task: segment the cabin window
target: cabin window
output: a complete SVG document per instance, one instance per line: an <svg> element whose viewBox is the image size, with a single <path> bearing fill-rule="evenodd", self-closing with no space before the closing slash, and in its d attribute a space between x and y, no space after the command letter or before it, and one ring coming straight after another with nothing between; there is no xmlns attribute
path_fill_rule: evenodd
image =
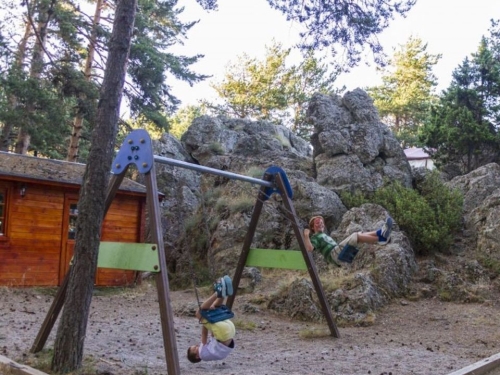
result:
<svg viewBox="0 0 500 375"><path fill-rule="evenodd" d="M6 209L7 193L6 189L1 189L0 187L0 236L5 236L6 224L6 215L7 217Z"/></svg>
<svg viewBox="0 0 500 375"><path fill-rule="evenodd" d="M77 205L76 203L74 204L70 204L69 220L68 233L68 239L75 239L76 235L76 224L78 213Z"/></svg>

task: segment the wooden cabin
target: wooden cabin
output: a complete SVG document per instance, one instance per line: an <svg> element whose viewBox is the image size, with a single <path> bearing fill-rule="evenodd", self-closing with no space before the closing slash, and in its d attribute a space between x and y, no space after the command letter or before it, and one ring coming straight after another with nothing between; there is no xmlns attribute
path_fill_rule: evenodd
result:
<svg viewBox="0 0 500 375"><path fill-rule="evenodd" d="M68 269L73 252L75 240L75 224L78 213L78 203L79 191L85 168L84 164L47 159L3 152L0 152L0 286L55 286L60 285ZM101 237L101 241L132 242L144 242L146 187L129 179L124 179L103 222ZM115 286L132 284L137 272L112 269L98 268L95 284L99 286Z"/></svg>

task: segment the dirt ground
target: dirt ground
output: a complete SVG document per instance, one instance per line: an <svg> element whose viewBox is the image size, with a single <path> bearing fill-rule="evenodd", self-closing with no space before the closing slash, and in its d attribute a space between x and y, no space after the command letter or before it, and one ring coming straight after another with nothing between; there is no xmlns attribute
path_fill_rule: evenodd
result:
<svg viewBox="0 0 500 375"><path fill-rule="evenodd" d="M485 358L500 352L500 303L498 299L479 304L463 304L447 303L432 299L418 301L396 300L384 309L377 311L373 325L365 327L339 327L341 338L331 338L326 324L315 324L290 320L286 317L274 315L263 307L251 313L243 311L243 306L256 299L258 292L237 296L234 308L237 331L235 351L227 360L192 364L185 358L186 347L199 341L200 327L196 319L181 312L197 305L193 290L171 292L172 305L175 312L175 327L181 372L188 375L209 374L256 374L260 375L289 374L372 374L377 375L402 374L447 374ZM93 362L91 374L114 375L167 374L155 284L145 283L140 287L112 293L96 291L92 303L85 347L85 357ZM54 289L30 288L0 288L0 354L22 363L32 363L33 356L28 353L52 301ZM57 322L45 348L52 348L57 327ZM275 281L267 280L268 286Z"/></svg>

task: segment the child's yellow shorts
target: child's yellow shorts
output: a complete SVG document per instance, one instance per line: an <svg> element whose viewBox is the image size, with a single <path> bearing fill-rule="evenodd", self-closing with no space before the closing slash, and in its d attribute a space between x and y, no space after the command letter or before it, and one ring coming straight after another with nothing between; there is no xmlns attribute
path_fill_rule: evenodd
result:
<svg viewBox="0 0 500 375"><path fill-rule="evenodd" d="M235 326L231 320L224 320L216 323L209 323L206 321L203 322L204 326L210 331L211 331L215 339L219 341L226 341L235 337Z"/></svg>

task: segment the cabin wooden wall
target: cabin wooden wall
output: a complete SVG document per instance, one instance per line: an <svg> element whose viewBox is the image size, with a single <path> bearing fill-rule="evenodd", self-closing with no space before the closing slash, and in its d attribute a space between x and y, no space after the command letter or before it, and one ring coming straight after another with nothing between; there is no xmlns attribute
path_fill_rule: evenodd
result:
<svg viewBox="0 0 500 375"><path fill-rule="evenodd" d="M27 194L21 198L20 191L21 183L13 182L0 182L0 187L7 187L7 209L6 236L0 244L0 285L14 286L45 285L58 285L59 261L61 249L62 212L64 197L61 191L48 188L44 191L39 187L27 184Z"/></svg>
<svg viewBox="0 0 500 375"><path fill-rule="evenodd" d="M22 198L20 193L21 182L0 181L0 188L8 188L7 205L7 219L6 236L0 237L0 285L9 286L57 286L64 275L60 275L72 255L66 254L68 237L67 233L68 223L67 208L68 196L78 199L78 189L56 186L40 185L33 183L25 183L27 193ZM101 236L101 241L134 242L142 242L145 197L117 194L104 220ZM105 269L98 269L96 284L113 286L131 284L134 280L136 273L132 271Z"/></svg>

